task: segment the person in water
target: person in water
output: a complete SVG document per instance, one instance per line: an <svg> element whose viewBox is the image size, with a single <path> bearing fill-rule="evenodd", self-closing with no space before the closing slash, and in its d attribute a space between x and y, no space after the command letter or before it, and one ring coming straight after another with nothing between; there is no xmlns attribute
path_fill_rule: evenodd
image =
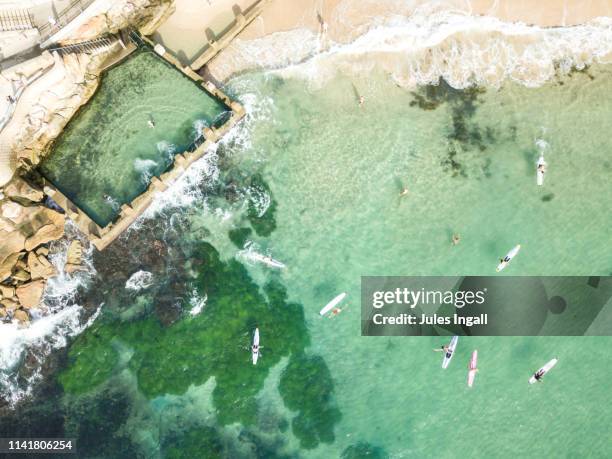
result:
<svg viewBox="0 0 612 459"><path fill-rule="evenodd" d="M458 244L460 242L460 238L459 234L455 233L452 235L452 239L451 241L453 246Z"/></svg>
<svg viewBox="0 0 612 459"><path fill-rule="evenodd" d="M147 123L150 128L155 128L155 124L152 118L150 118Z"/></svg>
<svg viewBox="0 0 612 459"><path fill-rule="evenodd" d="M437 352L443 352L445 353L449 352L449 346L447 345L443 345L439 348L432 349Z"/></svg>
<svg viewBox="0 0 612 459"><path fill-rule="evenodd" d="M364 96L360 95L359 98L359 107L362 107L365 101L365 100Z"/></svg>
<svg viewBox="0 0 612 459"><path fill-rule="evenodd" d="M402 197L408 194L409 192L408 188L407 187L403 187L402 191L400 192L399 196Z"/></svg>

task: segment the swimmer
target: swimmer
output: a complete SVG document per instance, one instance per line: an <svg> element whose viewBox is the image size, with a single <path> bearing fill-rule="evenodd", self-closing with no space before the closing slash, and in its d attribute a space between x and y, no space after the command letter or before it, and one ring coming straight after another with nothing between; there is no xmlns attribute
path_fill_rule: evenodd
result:
<svg viewBox="0 0 612 459"><path fill-rule="evenodd" d="M453 246L458 244L460 242L460 238L459 234L455 233L452 235L452 239L451 241Z"/></svg>
<svg viewBox="0 0 612 459"><path fill-rule="evenodd" d="M402 191L399 194L400 197L402 197L408 194L409 192L408 188L407 187L403 187Z"/></svg>
<svg viewBox="0 0 612 459"><path fill-rule="evenodd" d="M148 126L151 128L155 128L155 124L153 120L154 119L149 119L147 122Z"/></svg>
<svg viewBox="0 0 612 459"><path fill-rule="evenodd" d="M439 348L434 348L433 351L438 352L442 352L446 353L449 352L449 346L447 345L443 345Z"/></svg>
<svg viewBox="0 0 612 459"><path fill-rule="evenodd" d="M365 100L364 96L360 95L359 98L359 107L362 107L365 101Z"/></svg>

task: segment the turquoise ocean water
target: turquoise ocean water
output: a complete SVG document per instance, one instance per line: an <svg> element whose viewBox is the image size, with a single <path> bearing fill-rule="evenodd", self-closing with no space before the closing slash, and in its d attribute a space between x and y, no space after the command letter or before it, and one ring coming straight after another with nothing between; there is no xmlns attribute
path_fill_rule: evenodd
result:
<svg viewBox="0 0 612 459"><path fill-rule="evenodd" d="M610 67L592 67L532 90L509 82L500 89L454 90L445 84L409 90L398 87L385 75L374 73L358 78L339 76L314 89L301 79L285 79L273 73L249 73L231 81L228 90L244 102L251 114L176 194L167 196L158 210L94 260L103 280L82 295L105 305L96 323L75 340L49 379L54 382L52 405L61 408L62 433L79 438L84 457L394 457L608 457L612 452L608 436L612 418L608 407L609 337L495 337L461 338L451 367L442 371L440 354L431 351L448 340L442 337L360 337L360 276L365 275L494 275L498 258L519 242L524 248L503 275L609 275L612 271L610 249L612 166L607 128L612 112L609 94L612 83ZM348 293L348 309L332 320L319 318L318 309L343 290ZM530 375L553 356L560 361L541 385L527 385ZM262 359L255 368L250 362L249 339L256 325L261 331ZM466 388L467 364L473 349L479 349L479 371L473 389ZM542 148L549 165L544 187L535 186L535 163ZM152 281L130 291L124 284L138 270L150 272ZM280 271L255 262L253 251L270 255L287 266ZM612 303L607 303L600 314L609 319ZM462 237L457 247L450 244L453 232ZM51 416L49 406L38 409L41 417Z"/></svg>

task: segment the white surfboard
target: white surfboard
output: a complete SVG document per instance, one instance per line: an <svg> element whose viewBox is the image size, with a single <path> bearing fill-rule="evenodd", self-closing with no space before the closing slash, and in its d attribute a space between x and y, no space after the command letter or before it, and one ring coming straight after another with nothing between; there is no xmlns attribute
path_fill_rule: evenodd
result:
<svg viewBox="0 0 612 459"><path fill-rule="evenodd" d="M333 309L336 306L346 297L346 293L344 292L338 295L323 307L320 311L320 315L323 316Z"/></svg>
<svg viewBox="0 0 612 459"><path fill-rule="evenodd" d="M541 368L536 373L540 372L542 373L541 377L542 377L546 374L557 364L558 360L557 358L554 358L548 362ZM535 373L529 380L529 384L533 384L538 381L535 377Z"/></svg>
<svg viewBox="0 0 612 459"><path fill-rule="evenodd" d="M537 185L542 186L544 182L544 177L546 170L547 164L544 158L544 156L542 152L537 162L536 175L536 177ZM540 167L542 166L543 168Z"/></svg>
<svg viewBox="0 0 612 459"><path fill-rule="evenodd" d="M458 340L458 336L453 336L448 347L448 351L445 353L442 365L442 368L446 369L451 361L454 354L455 349L457 345Z"/></svg>
<svg viewBox="0 0 612 459"><path fill-rule="evenodd" d="M474 382L477 371L477 364L478 354L477 350L474 350L472 354L468 368L469 368L468 375L468 379L467 381L468 387L472 387Z"/></svg>
<svg viewBox="0 0 612 459"><path fill-rule="evenodd" d="M498 265L496 269L497 272L499 272L505 268L510 262L518 253L522 245L518 244L507 253L507 254Z"/></svg>
<svg viewBox="0 0 612 459"><path fill-rule="evenodd" d="M259 357L259 340L260 342L259 332L258 328L256 328L254 333L252 349L252 359L253 365L256 365Z"/></svg>

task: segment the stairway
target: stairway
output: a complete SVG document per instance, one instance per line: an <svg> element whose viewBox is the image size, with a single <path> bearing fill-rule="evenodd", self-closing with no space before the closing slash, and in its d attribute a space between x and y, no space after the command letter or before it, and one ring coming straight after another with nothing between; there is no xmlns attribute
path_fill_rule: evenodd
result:
<svg viewBox="0 0 612 459"><path fill-rule="evenodd" d="M0 10L0 31L13 31L26 30L34 28L32 18L28 10L22 9L14 9L12 10Z"/></svg>

